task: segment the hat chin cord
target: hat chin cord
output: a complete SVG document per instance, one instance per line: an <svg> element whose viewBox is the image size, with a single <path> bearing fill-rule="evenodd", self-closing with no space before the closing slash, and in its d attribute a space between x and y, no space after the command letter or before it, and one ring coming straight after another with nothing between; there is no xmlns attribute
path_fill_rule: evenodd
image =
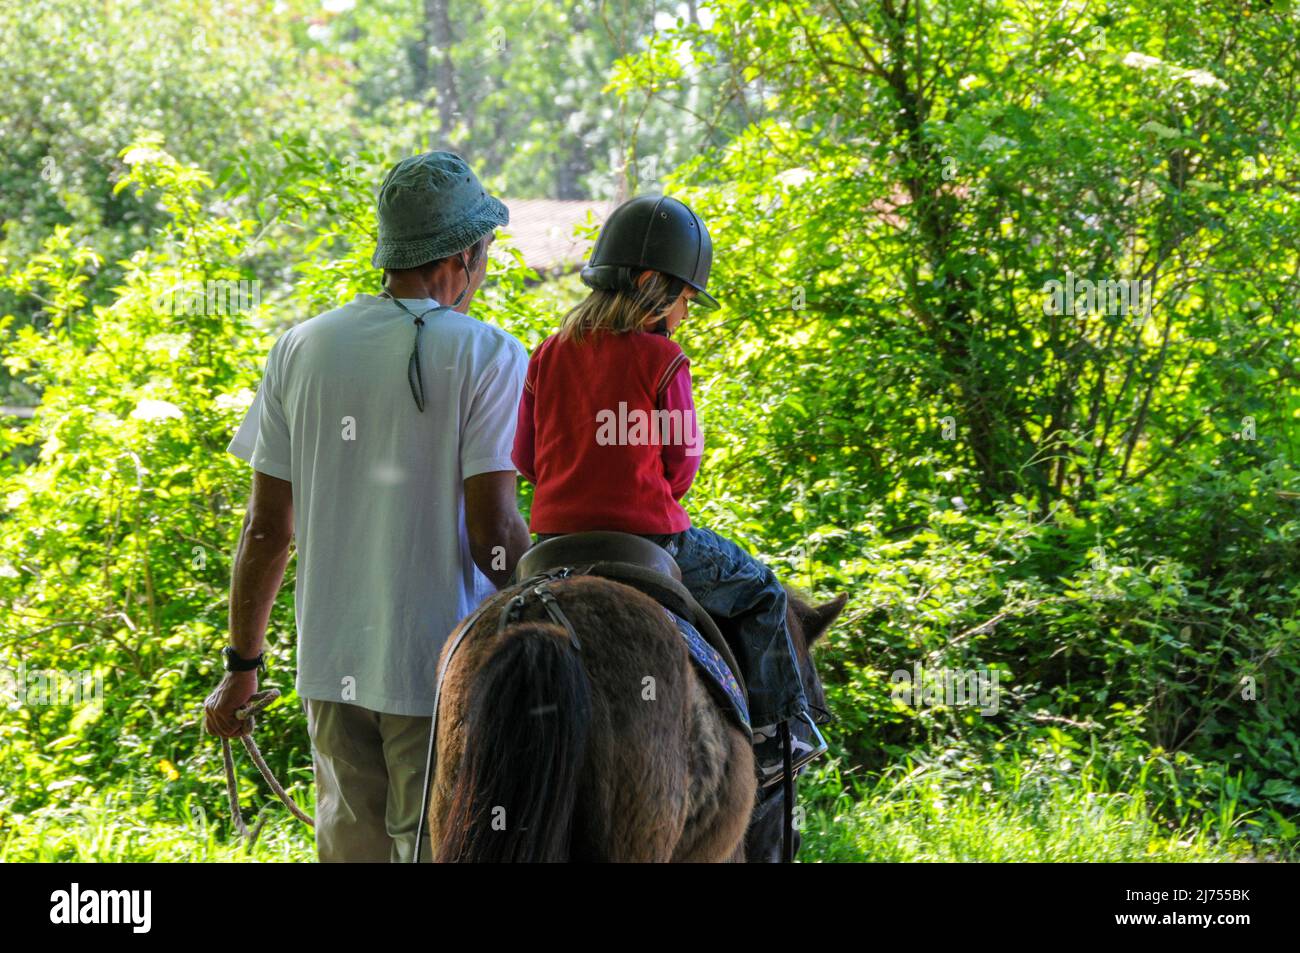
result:
<svg viewBox="0 0 1300 953"><path fill-rule="evenodd" d="M463 258L457 259L462 265L466 278L466 282L465 286L455 300L451 305L453 309L460 305L472 282L472 275L468 265Z"/></svg>

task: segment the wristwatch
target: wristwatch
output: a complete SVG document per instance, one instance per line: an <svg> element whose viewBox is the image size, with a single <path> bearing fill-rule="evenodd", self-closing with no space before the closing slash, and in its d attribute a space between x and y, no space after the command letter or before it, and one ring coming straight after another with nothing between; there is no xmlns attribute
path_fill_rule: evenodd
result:
<svg viewBox="0 0 1300 953"><path fill-rule="evenodd" d="M264 653L260 653L256 658L250 660L242 658L233 647L227 646L221 651L225 661L225 672L244 672L259 669L265 672Z"/></svg>

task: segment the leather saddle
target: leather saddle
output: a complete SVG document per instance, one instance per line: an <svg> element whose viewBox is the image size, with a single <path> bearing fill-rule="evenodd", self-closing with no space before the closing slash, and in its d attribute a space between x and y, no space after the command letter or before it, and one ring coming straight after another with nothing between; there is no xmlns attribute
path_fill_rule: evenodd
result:
<svg viewBox="0 0 1300 953"><path fill-rule="evenodd" d="M570 575L598 576L628 585L649 596L670 612L690 623L729 668L742 694L746 694L741 672L730 647L711 615L698 604L682 583L680 571L675 561L664 548L642 537L626 533L607 531L591 531L554 537L536 544L522 556L515 570L515 580L519 582L550 572L567 569Z"/></svg>
<svg viewBox="0 0 1300 953"><path fill-rule="evenodd" d="M522 580L549 570L585 565L609 563L628 564L669 576L677 582L681 581L680 571L675 561L666 550L643 537L621 532L603 531L590 531L559 536L537 543L522 556L516 568L516 578Z"/></svg>

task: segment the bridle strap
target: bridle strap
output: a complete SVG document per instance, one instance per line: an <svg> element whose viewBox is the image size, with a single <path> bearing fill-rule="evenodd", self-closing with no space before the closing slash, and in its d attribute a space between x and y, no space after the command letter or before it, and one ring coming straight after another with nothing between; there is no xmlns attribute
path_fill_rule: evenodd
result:
<svg viewBox="0 0 1300 953"><path fill-rule="evenodd" d="M423 839L426 835L425 828L431 793L431 783L435 761L435 752L441 691L442 685L451 662L462 641L475 625L485 610L485 605L476 609L462 624L449 650L437 677L426 761L426 768L421 801L422 807L417 823L416 834L412 863L419 863Z"/></svg>

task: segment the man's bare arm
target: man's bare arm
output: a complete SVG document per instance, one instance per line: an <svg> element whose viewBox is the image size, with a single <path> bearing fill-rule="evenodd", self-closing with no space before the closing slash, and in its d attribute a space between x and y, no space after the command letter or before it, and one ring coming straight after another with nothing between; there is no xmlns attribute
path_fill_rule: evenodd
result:
<svg viewBox="0 0 1300 953"><path fill-rule="evenodd" d="M293 534L293 500L292 483L255 471L250 499L235 557L232 578L229 618L230 644L242 658L252 659L262 651L267 624L283 578ZM229 738L246 732L248 723L236 720L234 712L247 703L257 688L257 670L238 673L226 673L221 682L205 702L205 725L210 732Z"/></svg>
<svg viewBox="0 0 1300 953"><path fill-rule="evenodd" d="M229 618L231 644L242 657L251 658L261 651L270 614L283 579L294 528L292 483L255 471L250 499L234 561Z"/></svg>
<svg viewBox="0 0 1300 953"><path fill-rule="evenodd" d="M519 559L528 548L531 542L527 527L519 513L516 500L516 472L511 470L479 474L464 481L466 520L472 557L477 566L499 589L506 585Z"/></svg>

